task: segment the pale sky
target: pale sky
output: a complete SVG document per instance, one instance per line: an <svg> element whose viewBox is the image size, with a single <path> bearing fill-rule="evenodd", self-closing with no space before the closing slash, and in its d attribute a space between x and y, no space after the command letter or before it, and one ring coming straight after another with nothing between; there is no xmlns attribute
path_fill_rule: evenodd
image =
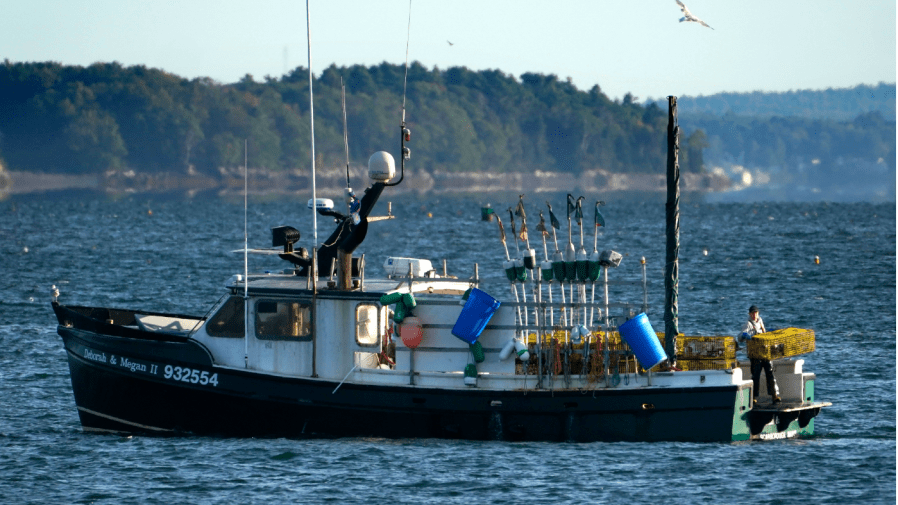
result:
<svg viewBox="0 0 898 505"><path fill-rule="evenodd" d="M639 99L735 92L839 88L896 81L896 0L753 0L684 0L691 12L714 28L678 21L682 15L675 0L439 0L411 0L409 59L430 67L464 66L472 70L497 69L518 78L524 71L568 77L583 91L597 84L612 99L630 92ZM8 0L4 6L0 57L14 62L51 61L75 65L117 61L126 66L141 64L188 78L207 77L229 84L250 73L259 82L266 76L278 77L296 66L308 67L305 0L167 0L141 1L113 0ZM405 63L409 15L409 0L311 0L312 67L317 76L328 65Z"/></svg>

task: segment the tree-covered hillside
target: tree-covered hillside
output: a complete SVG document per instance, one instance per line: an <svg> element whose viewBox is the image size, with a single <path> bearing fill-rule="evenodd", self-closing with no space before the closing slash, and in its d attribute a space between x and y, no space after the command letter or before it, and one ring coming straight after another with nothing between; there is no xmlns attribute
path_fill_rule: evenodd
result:
<svg viewBox="0 0 898 505"><path fill-rule="evenodd" d="M850 121L839 121L775 116L766 118L728 114L721 116L706 114L681 116L680 124L703 133L706 141L705 159L716 165L732 163L755 168L787 170L808 165L817 165L822 169L853 160L884 164L894 171L896 158L896 122L883 119L879 112L870 112L858 116Z"/></svg>
<svg viewBox="0 0 898 505"><path fill-rule="evenodd" d="M88 173L129 168L140 172L187 171L214 173L242 165L244 140L248 138L250 166L276 171L306 170L310 164L309 83L307 69L299 68L279 79L267 78L261 83L249 76L229 86L206 79L189 80L155 69L98 63L85 68L51 63L6 63L0 66L0 154L10 170ZM611 101L596 87L585 93L553 75L523 74L520 80L496 70L473 72L464 68L428 69L415 62L408 70L407 121L413 133L412 156L418 167L434 170L503 172L541 169L575 172L596 168L626 172L649 172L662 169L665 149L666 111L655 106L643 107L626 99L622 104ZM340 80L345 81L350 160L363 163L376 150L397 151L405 67L385 63L375 66L330 67L314 80L316 153L322 165L344 165Z"/></svg>
<svg viewBox="0 0 898 505"><path fill-rule="evenodd" d="M86 67L44 63L14 63L7 61L0 65L0 161L9 170L93 175L113 171L197 173L211 175L231 172L243 164L246 139L250 167L291 174L307 173L310 163L309 79L307 70L301 67L280 78L255 79L248 75L235 84L223 84L207 79L188 80L157 69L103 62ZM585 92L553 75L526 73L517 78L497 70L471 71L463 67L428 69L415 62L408 68L406 118L412 133L412 162L416 168L437 172L470 172L491 173L547 171L577 174L598 169L619 173L665 173L667 105L635 103L631 95L613 102L596 86ZM884 119L878 112L866 113L844 120L688 113L689 99L680 98L681 166L686 173L703 171L703 164L738 163L758 167L825 166L833 160L854 159L895 165L895 116ZM330 67L314 78L316 155L319 168L345 166L340 79L345 83L350 160L363 165L372 153L383 149L398 154L405 67L384 63L374 66Z"/></svg>
<svg viewBox="0 0 898 505"><path fill-rule="evenodd" d="M774 116L844 121L850 121L860 115L872 112L879 112L887 121L896 121L896 84L879 83L877 86L859 85L852 88L829 88L825 90L794 90L786 92L766 92L736 93L728 92L705 96L684 96L679 98L679 110L682 115L707 115L722 116L729 113L744 116L767 118Z"/></svg>

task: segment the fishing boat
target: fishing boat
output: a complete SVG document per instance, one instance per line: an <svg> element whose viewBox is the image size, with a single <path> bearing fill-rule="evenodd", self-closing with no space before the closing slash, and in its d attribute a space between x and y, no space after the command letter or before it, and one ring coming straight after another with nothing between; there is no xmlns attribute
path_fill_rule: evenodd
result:
<svg viewBox="0 0 898 505"><path fill-rule="evenodd" d="M647 319L647 285L644 264L642 283L608 280L622 256L611 250L588 257L582 249L566 257L559 247L551 262L544 242L548 232L543 219L537 229L542 233L546 260L538 265L528 241L520 258L507 260L506 271L489 274L507 277L515 298L502 301L481 290L479 266L472 265L470 277L461 279L439 273L427 259L385 257L384 270L373 273L353 253L377 217L369 215L383 191L396 183L395 161L388 152L378 152L368 161L372 183L360 199L350 198L349 214L340 214L325 200L309 201L314 213L337 219L337 229L322 243L296 249L301 234L290 225L272 229L272 245L289 265L282 273L234 274L224 283L225 297L204 316L62 304L55 290L53 306L68 359L75 401L84 431L175 435L435 437L473 439L571 441L732 441L813 436L815 417L828 403L815 400L815 375L803 369L804 360L791 357L774 361L783 402L775 404L764 394L755 402L747 364L735 360L732 337L687 337L678 333L675 317L665 317L665 332L655 333ZM676 315L676 270L668 281L667 312ZM521 234L513 229L515 241L527 234L523 198L510 221L521 218ZM668 250L676 266L678 215L672 215L674 237L668 235ZM568 198L576 219L582 224L579 201ZM411 135L403 122L401 152ZM608 295L629 290L630 300ZM405 174L405 155L401 153L400 182ZM549 206L554 237L557 221ZM596 227L601 218L596 204Z"/></svg>
<svg viewBox="0 0 898 505"><path fill-rule="evenodd" d="M386 151L374 153L367 162L370 185L359 198L350 188L347 150L346 212L336 211L333 201L317 198L315 187L314 119L312 123L312 241L303 248L299 230L289 225L271 229L272 249L252 250L244 243L244 269L224 282L224 296L204 315L173 314L137 309L76 306L62 303L54 286L52 305L68 360L75 402L84 432L273 437L427 437L483 440L590 441L738 441L814 435L814 418L828 403L815 400L815 375L803 369L802 355L813 332L797 331L755 346L774 360L782 403L756 393L746 362L736 361L732 336L681 336L677 324L678 185L676 99L670 96L664 332L655 332L648 319L648 284L643 260L641 282L608 279L623 257L614 251L584 250L582 201L567 195L568 245L558 247L556 230L562 228L548 202L549 228L541 215L539 226L545 260L539 263L529 241L523 195L509 215L516 257L512 260L501 218L495 214L507 258L502 271L485 274L507 279L513 298L501 300L483 290L477 263L463 279L439 272L427 258L383 257L383 270L368 270L364 253L356 257L371 224L394 217L370 215L383 192L403 182L411 137L403 97L398 176L394 157ZM246 257L250 252L275 253L288 264L281 273L249 274ZM333 218L338 226L322 243L317 237L317 216ZM580 249L573 244L573 220L579 225ZM546 243L550 231L556 249L551 261ZM594 227L605 225L596 201Z"/></svg>

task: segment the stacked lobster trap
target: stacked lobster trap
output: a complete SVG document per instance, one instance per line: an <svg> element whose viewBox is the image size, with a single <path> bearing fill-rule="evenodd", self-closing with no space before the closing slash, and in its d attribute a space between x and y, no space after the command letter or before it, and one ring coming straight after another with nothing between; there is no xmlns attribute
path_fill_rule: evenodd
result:
<svg viewBox="0 0 898 505"><path fill-rule="evenodd" d="M753 336L747 343L747 352L750 358L770 360L795 356L809 353L815 351L815 335L813 330L797 328L786 328Z"/></svg>

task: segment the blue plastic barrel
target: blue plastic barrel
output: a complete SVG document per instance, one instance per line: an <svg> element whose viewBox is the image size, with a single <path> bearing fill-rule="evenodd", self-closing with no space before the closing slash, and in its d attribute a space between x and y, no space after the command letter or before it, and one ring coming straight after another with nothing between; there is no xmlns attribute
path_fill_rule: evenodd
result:
<svg viewBox="0 0 898 505"><path fill-rule="evenodd" d="M668 358L657 337L645 313L642 313L618 326L620 334L633 351L643 368L648 370Z"/></svg>
<svg viewBox="0 0 898 505"><path fill-rule="evenodd" d="M476 288L472 288L467 301L462 309L456 322L451 332L455 336L472 345L479 337L493 315L500 306L500 302L486 293Z"/></svg>

